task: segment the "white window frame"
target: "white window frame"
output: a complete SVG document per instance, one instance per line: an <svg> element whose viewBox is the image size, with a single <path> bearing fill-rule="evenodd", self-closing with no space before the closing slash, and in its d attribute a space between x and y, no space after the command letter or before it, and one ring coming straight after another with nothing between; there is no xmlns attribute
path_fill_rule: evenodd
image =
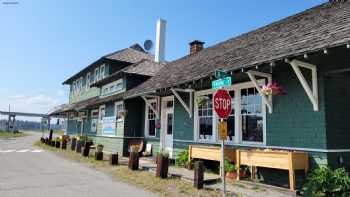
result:
<svg viewBox="0 0 350 197"><path fill-rule="evenodd" d="M97 133L99 120L99 109L94 109L96 110L91 110L91 116L90 114L91 124L93 119L97 119L96 131L92 131L92 124L90 125L90 129L92 133ZM94 114L94 112L95 114L97 111L98 115L97 117L92 115Z"/></svg>
<svg viewBox="0 0 350 197"><path fill-rule="evenodd" d="M105 77L105 64L102 64L100 68L100 78L98 79L104 79Z"/></svg>
<svg viewBox="0 0 350 197"><path fill-rule="evenodd" d="M100 124L101 122L103 117L105 117L106 113L106 106L105 105L101 105L100 107L99 105L99 117L98 118ZM102 118L102 110L104 107L104 115Z"/></svg>
<svg viewBox="0 0 350 197"><path fill-rule="evenodd" d="M157 129L155 126L155 134L153 135L149 135L148 128L149 125L148 112L150 109L148 105L145 105L145 122L144 126L145 124L144 131L144 136L148 138L156 138L157 134ZM157 99L149 99L148 101L151 105L154 102L156 102L156 105L159 112L159 104ZM155 117L155 122L158 119L156 114ZM157 112L152 112L155 113Z"/></svg>
<svg viewBox="0 0 350 197"><path fill-rule="evenodd" d="M263 142L259 142L243 141L242 139L241 108L241 94L240 90L248 88L256 88L252 82L245 82L243 83L236 84L229 86L231 87L224 88L229 91L234 91L235 95L235 101L234 105L235 111L235 135L232 141L226 142L229 144L236 144L257 145L266 145L266 105L262 102L263 127ZM217 126L219 118L213 108L213 135L212 139L199 139L199 125L198 106L196 102L196 97L210 94L214 94L216 90L208 89L207 90L197 91L194 94L194 100L195 104L194 109L194 137L195 141L202 143L215 143L219 142L218 135L218 130ZM262 79L263 80L258 80L259 85L263 85L266 81Z"/></svg>
<svg viewBox="0 0 350 197"><path fill-rule="evenodd" d="M123 107L123 109L121 110L125 111L124 101L119 101L115 102L115 106L114 104L115 108L114 111L116 118L118 117L118 113L117 108L118 105L122 105ZM116 119L116 122L123 122L125 117L121 118L123 119Z"/></svg>

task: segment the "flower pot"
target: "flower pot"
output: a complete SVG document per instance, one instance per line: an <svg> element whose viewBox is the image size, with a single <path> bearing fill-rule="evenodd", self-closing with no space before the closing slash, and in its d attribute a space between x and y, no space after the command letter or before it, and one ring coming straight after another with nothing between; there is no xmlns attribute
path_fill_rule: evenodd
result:
<svg viewBox="0 0 350 197"><path fill-rule="evenodd" d="M168 156L165 156L161 154L157 156L157 162L156 177L159 177L164 179L167 178L168 174L169 159Z"/></svg>
<svg viewBox="0 0 350 197"><path fill-rule="evenodd" d="M226 176L227 178L236 179L237 177L237 172L235 171L231 172L226 172ZM240 171L240 178L245 178L246 176L246 175L245 171Z"/></svg>

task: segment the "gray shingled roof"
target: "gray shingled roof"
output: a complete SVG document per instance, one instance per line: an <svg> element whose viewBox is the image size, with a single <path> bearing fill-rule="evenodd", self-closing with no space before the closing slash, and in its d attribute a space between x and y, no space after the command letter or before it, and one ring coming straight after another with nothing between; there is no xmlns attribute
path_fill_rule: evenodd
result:
<svg viewBox="0 0 350 197"><path fill-rule="evenodd" d="M102 63L103 61L108 60L124 62L132 63L136 63L144 59L152 60L154 59L153 55L150 54L145 52L140 45L136 44L135 44L127 48L123 49L103 56L99 59L83 69L62 83L64 84L68 84L72 81L76 79L85 73Z"/></svg>
<svg viewBox="0 0 350 197"><path fill-rule="evenodd" d="M71 111L78 111L85 108L90 106L94 103L97 103L99 101L99 97L97 96L95 97L89 98L89 99L77 102L76 103L66 104L61 105L54 109L54 111L50 112L49 115L58 115L62 113L65 113Z"/></svg>
<svg viewBox="0 0 350 197"><path fill-rule="evenodd" d="M147 76L151 77L155 75L166 63L165 62L161 63L157 63L151 60L145 59L142 60L134 64L132 64L109 76L93 84L91 84L91 87L99 87L106 84L116 80L120 78L121 75L125 73L139 75Z"/></svg>
<svg viewBox="0 0 350 197"><path fill-rule="evenodd" d="M289 17L256 30L228 40L205 49L193 55L189 55L170 63L162 69L153 77L139 86L128 92L128 97L163 88L175 86L213 75L215 69L222 68L226 70L237 69L258 65L275 61L309 52L317 51L324 48L337 46L346 43L350 41L350 3L348 1L344 3L326 3L307 10L303 12Z"/></svg>

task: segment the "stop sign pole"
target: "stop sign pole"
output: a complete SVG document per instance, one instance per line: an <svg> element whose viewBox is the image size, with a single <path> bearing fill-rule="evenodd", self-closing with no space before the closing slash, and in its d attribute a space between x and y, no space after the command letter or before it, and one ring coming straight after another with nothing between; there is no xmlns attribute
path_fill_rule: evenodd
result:
<svg viewBox="0 0 350 197"><path fill-rule="evenodd" d="M227 139L227 124L228 123L224 122L224 119L228 118L230 114L232 109L231 107L231 103L232 101L228 91L223 89L219 89L214 95L213 101L214 103L214 109L218 116L220 117L219 130L220 137L222 141L221 144L221 154L220 171L222 182L223 196L226 196L226 187L225 179L224 158L224 151L225 139Z"/></svg>

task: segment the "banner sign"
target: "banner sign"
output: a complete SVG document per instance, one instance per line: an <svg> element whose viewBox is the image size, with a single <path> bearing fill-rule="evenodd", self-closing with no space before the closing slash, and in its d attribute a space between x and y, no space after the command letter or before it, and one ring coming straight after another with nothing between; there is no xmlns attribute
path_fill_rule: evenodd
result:
<svg viewBox="0 0 350 197"><path fill-rule="evenodd" d="M105 135L115 135L116 123L116 116L113 116L109 117L103 117L102 122L102 134Z"/></svg>

